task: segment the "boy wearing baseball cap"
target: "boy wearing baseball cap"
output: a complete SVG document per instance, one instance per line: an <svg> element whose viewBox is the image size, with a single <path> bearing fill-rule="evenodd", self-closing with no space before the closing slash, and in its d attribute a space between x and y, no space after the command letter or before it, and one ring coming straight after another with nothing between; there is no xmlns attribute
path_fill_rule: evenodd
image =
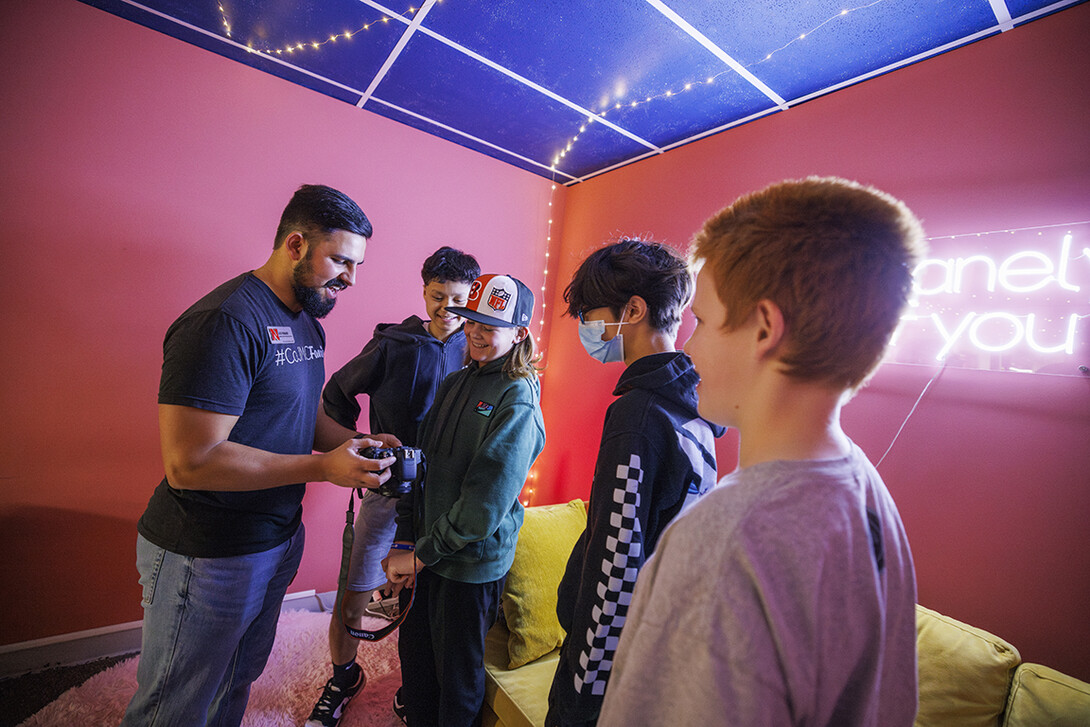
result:
<svg viewBox="0 0 1090 727"><path fill-rule="evenodd" d="M420 429L419 444L429 465L424 487L399 499L396 540L385 562L387 576L396 588L413 588L414 603L400 630L399 649L403 681L401 715L411 724L471 725L478 721L484 698L483 638L495 621L505 578L512 562L524 510L518 498L531 466L543 447L545 436L533 343L528 329L533 315L534 296L522 282L508 275L482 275L472 284L466 306L449 309L466 319L467 367L446 377Z"/></svg>

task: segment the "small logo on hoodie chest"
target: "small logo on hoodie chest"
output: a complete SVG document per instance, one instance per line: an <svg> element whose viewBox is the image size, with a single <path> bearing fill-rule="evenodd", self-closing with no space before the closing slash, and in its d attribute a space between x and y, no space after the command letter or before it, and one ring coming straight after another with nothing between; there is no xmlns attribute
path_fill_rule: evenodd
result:
<svg viewBox="0 0 1090 727"><path fill-rule="evenodd" d="M475 412L486 417L490 417L494 408L493 404L483 401L478 401L475 407Z"/></svg>

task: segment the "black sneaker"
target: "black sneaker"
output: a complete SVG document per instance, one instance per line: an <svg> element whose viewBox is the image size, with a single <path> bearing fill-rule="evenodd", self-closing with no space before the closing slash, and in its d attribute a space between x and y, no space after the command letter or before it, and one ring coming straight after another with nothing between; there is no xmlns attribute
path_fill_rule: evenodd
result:
<svg viewBox="0 0 1090 727"><path fill-rule="evenodd" d="M337 727L341 719L344 709L355 695L362 689L366 682L364 673L361 667L359 677L354 685L345 690L335 685L332 678L324 685L322 694L305 723L305 727Z"/></svg>
<svg viewBox="0 0 1090 727"><path fill-rule="evenodd" d="M401 697L401 688L399 687L394 696L393 703L393 710L396 716L400 719L402 723L408 724L406 710Z"/></svg>

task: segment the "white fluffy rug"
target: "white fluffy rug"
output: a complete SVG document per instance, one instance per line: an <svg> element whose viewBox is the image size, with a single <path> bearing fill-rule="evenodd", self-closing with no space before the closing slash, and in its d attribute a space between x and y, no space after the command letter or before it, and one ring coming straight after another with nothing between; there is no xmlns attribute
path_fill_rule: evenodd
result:
<svg viewBox="0 0 1090 727"><path fill-rule="evenodd" d="M264 673L253 685L243 727L298 727L303 725L331 672L328 644L329 614L303 611L284 611L281 616L275 643ZM97 674L81 685L69 690L23 723L22 727L70 727L74 725L117 726L136 687L136 665L138 657L133 657ZM358 658L368 677L367 687L352 700L341 722L341 727L397 727L402 725L391 710L393 696L401 681L395 633L376 643L361 643Z"/></svg>

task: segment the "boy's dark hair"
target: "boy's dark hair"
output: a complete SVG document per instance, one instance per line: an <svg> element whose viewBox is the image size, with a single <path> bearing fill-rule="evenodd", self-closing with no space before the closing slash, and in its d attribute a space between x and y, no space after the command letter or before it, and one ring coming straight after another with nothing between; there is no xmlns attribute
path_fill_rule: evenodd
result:
<svg viewBox="0 0 1090 727"><path fill-rule="evenodd" d="M481 269L476 259L471 255L447 246L443 246L437 250L424 261L421 271L421 276L425 285L434 280L441 282L471 283L481 275Z"/></svg>
<svg viewBox="0 0 1090 727"><path fill-rule="evenodd" d="M693 256L710 268L719 299L726 309L725 330L734 330L746 323L761 300L771 300L782 312L786 327L785 343L778 358L786 375L808 381L824 381L845 389L857 389L878 366L911 294L914 267L927 251L920 222L903 202L881 191L843 179L812 177L782 182L742 197L709 219L695 238Z"/></svg>
<svg viewBox="0 0 1090 727"><path fill-rule="evenodd" d="M279 223L274 244L274 249L278 248L292 231L300 229L310 232L320 232L327 235L336 230L344 230L370 239L373 231L372 225L364 213L352 199L342 192L324 185L301 185L284 209Z"/></svg>
<svg viewBox="0 0 1090 727"><path fill-rule="evenodd" d="M606 306L617 317L632 296L640 296L647 303L650 325L657 330L675 333L681 321L682 312L691 300L694 286L691 271L686 261L674 249L656 242L626 238L598 249L585 259L562 294L570 317L578 317L582 312Z"/></svg>

